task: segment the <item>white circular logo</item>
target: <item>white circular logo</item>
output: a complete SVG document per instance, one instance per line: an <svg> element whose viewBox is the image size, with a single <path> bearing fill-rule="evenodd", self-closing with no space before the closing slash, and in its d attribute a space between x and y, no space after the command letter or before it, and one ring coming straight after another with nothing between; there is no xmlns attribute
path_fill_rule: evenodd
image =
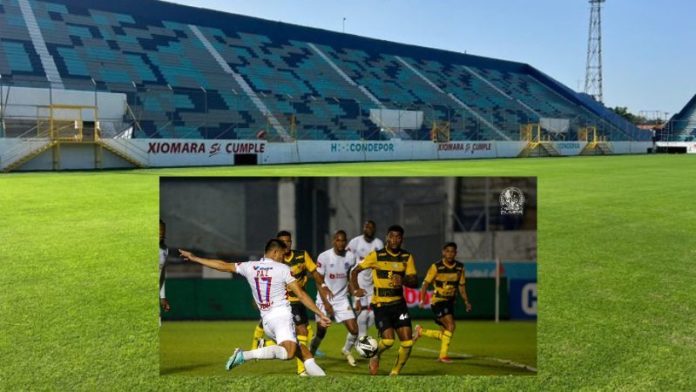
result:
<svg viewBox="0 0 696 392"><path fill-rule="evenodd" d="M501 211L501 215L521 215L523 214L525 199L523 192L519 189L515 187L508 187L501 192L499 200L500 201Z"/></svg>

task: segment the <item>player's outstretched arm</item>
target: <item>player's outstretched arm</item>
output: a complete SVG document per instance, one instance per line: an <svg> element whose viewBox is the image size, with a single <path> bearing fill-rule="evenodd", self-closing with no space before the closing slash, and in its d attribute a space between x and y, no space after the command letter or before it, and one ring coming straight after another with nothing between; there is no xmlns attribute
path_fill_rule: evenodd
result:
<svg viewBox="0 0 696 392"><path fill-rule="evenodd" d="M229 263L222 260L214 259L208 259L199 257L188 251L183 250L179 248L180 256L187 260L188 260L222 272L236 272L236 263Z"/></svg>
<svg viewBox="0 0 696 392"><path fill-rule="evenodd" d="M327 327L331 324L331 320L319 309L311 298L307 294L299 285L296 280L288 284L287 283L287 288L291 290L306 307L320 317L319 324L325 327Z"/></svg>

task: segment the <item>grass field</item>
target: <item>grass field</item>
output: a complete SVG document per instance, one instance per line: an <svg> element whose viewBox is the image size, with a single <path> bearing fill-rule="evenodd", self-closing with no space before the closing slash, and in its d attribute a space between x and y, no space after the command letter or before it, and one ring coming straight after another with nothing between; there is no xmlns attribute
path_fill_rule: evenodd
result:
<svg viewBox="0 0 696 392"><path fill-rule="evenodd" d="M466 322L460 321L450 348L453 364L442 364L435 361L440 347L438 340L423 338L418 340L402 373L405 376L452 375L533 375L536 364L536 322L506 322L498 323L483 321ZM249 351L252 332L258 322L246 321L209 322L165 322L160 332L160 375L179 375L208 376L220 375L226 361L236 346ZM346 329L342 324L330 327L320 347L326 356L317 358L317 363L331 376L367 375L367 359L359 360L357 367L349 367L341 352L346 336ZM283 375L296 378L296 361L255 361L234 369L234 374L255 375ZM384 354L381 361L381 374L387 375L395 361L398 341L394 346ZM424 328L439 329L433 321L416 321L414 325L420 323ZM374 337L378 336L374 326L368 334ZM358 358L357 352L353 351L353 355Z"/></svg>
<svg viewBox="0 0 696 392"><path fill-rule="evenodd" d="M0 389L7 390L257 390L434 390L696 390L696 340L694 332L696 293L696 259L695 156L619 156L607 157L317 165L96 172L11 174L0 176ZM157 312L156 222L158 215L158 175L300 176L305 175L365 175L539 176L538 251L539 270L538 375L529 377L385 377L347 376L308 380L285 376L264 376L221 372L205 377L160 376Z"/></svg>

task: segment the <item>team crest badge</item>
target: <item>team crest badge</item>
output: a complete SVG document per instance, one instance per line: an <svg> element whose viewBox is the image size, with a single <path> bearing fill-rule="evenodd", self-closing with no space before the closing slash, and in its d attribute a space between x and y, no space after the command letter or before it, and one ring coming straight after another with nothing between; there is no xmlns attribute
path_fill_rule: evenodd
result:
<svg viewBox="0 0 696 392"><path fill-rule="evenodd" d="M523 215L525 199L523 192L519 189L515 187L508 187L501 192L499 200L501 209L501 215Z"/></svg>

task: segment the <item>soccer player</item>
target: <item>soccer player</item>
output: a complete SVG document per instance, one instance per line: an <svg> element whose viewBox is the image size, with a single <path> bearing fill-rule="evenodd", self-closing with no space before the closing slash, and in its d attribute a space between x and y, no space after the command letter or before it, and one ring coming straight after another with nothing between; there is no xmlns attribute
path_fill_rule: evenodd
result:
<svg viewBox="0 0 696 392"><path fill-rule="evenodd" d="M304 289L311 273L316 283L320 297L326 303L333 295L324 282L323 278L316 272L316 265L308 253L303 250L292 250L292 234L287 231L281 231L277 233L276 238L282 241L286 246L286 251L282 261L290 268L292 276L297 280L300 287ZM297 337L301 345L308 346L308 320L306 308L295 294L289 291L288 295L296 328ZM258 325L254 333L254 341L263 338L264 333L263 329ZM302 376L306 375L302 360L298 360L297 365L297 373Z"/></svg>
<svg viewBox="0 0 696 392"><path fill-rule="evenodd" d="M318 315L318 321L322 326L327 327L331 324L331 320L318 309L316 305L300 286L298 281L291 275L290 270L282 261L287 246L279 239L270 239L265 247L264 256L261 260L242 263L228 263L221 260L209 259L198 257L190 252L179 249L180 254L183 258L223 272L235 272L246 278L261 314L264 332L279 344L250 351L243 351L237 347L227 362L225 369L229 370L251 359L279 359L284 360L296 357L303 361L307 374L311 376L325 376L324 372L315 362L312 355L306 347L298 344L295 334L295 327L290 305L286 298L288 292L292 292L303 304Z"/></svg>
<svg viewBox="0 0 696 392"><path fill-rule="evenodd" d="M439 330L423 329L420 325L416 325L414 335L414 341L424 336L441 340L441 346L438 361L444 363L451 363L452 361L447 355L450 342L455 329L454 314L454 306L456 290L458 290L465 304L467 313L471 311L471 305L468 298L465 286L465 272L463 263L456 260L457 247L456 243L451 242L444 245L441 260L431 265L423 282L420 292L420 308L424 307L428 288L430 284L434 284L435 291L431 301L431 308L435 316L435 322L443 328Z"/></svg>
<svg viewBox="0 0 696 392"><path fill-rule="evenodd" d="M339 230L333 234L333 247L319 255L317 262L317 271L323 278L334 297L326 303L317 295L317 306L338 323L342 323L347 327L349 339L345 342L342 352L350 366L356 366L356 362L350 351L358 338L358 327L353 310L348 299L348 279L349 273L356 263L356 256L351 252L346 250L347 238L345 231ZM310 346L310 352L314 355L326 334L326 328L318 326L317 333L312 340Z"/></svg>
<svg viewBox="0 0 696 392"><path fill-rule="evenodd" d="M399 336L400 346L396 362L389 375L395 376L399 374L410 354L413 343L412 336L411 320L403 294L403 286L415 288L417 284L417 279L414 259L410 252L401 248L404 233L404 229L398 225L389 226L386 239L387 245L384 250L374 251L367 255L364 260L353 269L350 278L351 289L354 296L361 297L366 296L366 291L360 287L357 281L358 273L371 267L374 291L371 303L374 309L375 319L380 336L377 355L370 359L369 369L372 376L378 373L380 355L394 344L395 334Z"/></svg>
<svg viewBox="0 0 696 392"><path fill-rule="evenodd" d="M165 294L166 260L169 252L165 242L166 234L166 225L163 220L160 219L159 224L159 273L160 271L159 279L159 284L160 292L159 296L161 309L166 312L170 311L170 305ZM159 323L161 327L161 316L160 314Z"/></svg>
<svg viewBox="0 0 696 392"><path fill-rule="evenodd" d="M355 310L358 314L357 321L359 331L358 336L366 336L370 326L374 325L374 313L370 304L374 287L370 270L366 269L358 274L358 283L367 293L363 298L355 298ZM356 255L359 263L372 251L383 249L384 245L382 241L374 236L376 231L376 224L373 220L368 220L364 223L362 235L353 238L348 244L347 249ZM347 334L347 341L351 335Z"/></svg>

